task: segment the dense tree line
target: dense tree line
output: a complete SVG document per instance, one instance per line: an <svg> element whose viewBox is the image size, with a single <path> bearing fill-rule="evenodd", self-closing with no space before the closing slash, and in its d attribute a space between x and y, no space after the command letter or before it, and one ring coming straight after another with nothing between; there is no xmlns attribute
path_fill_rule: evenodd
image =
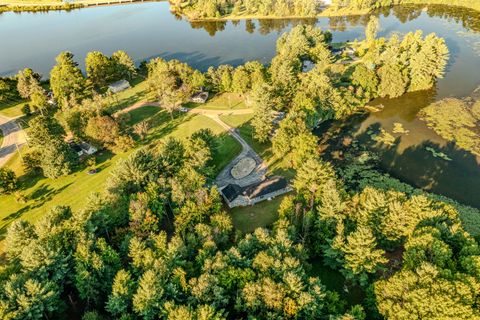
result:
<svg viewBox="0 0 480 320"><path fill-rule="evenodd" d="M271 0L265 1L253 0L198 0L192 1L170 0L171 10L175 13L185 15L192 20L211 19L220 18L228 16L236 17L240 16L281 17L315 17L320 11L321 2L307 0Z"/></svg>
<svg viewBox="0 0 480 320"><path fill-rule="evenodd" d="M267 1L237 0L197 0L193 1L171 0L170 2L172 11L177 14L184 15L193 21L200 20L246 17L315 17L321 15L322 11L325 7L325 3L321 1L303 0L271 0ZM474 1L466 0L456 0L452 1L444 0L331 0L331 8L328 9L329 15L338 11L342 14L347 14L366 13L380 8L411 4L416 5L441 5L456 6L480 11L480 4Z"/></svg>
<svg viewBox="0 0 480 320"><path fill-rule="evenodd" d="M427 4L454 6L463 7L471 9L480 10L480 5L477 1L463 0L455 0L451 1L447 0L378 0L333 0L332 4L336 9L341 8L347 8L351 10L370 10L377 9L383 7L388 7L396 5L411 4L416 4L429 5Z"/></svg>
<svg viewBox="0 0 480 320"><path fill-rule="evenodd" d="M477 298L479 251L478 245L472 237L461 228L457 212L452 206L429 199L422 195L407 196L403 193L395 191L382 191L369 187L353 194L345 192L340 181L335 178L333 170L329 165L318 160L310 160L299 168L294 183L297 193L283 202L280 211L280 217L294 224L296 236L310 250L310 256L322 256L325 263L340 270L347 279L362 286L373 301L366 303L370 319L380 316L390 319L414 319L441 318L474 319L480 316L474 302Z"/></svg>
<svg viewBox="0 0 480 320"><path fill-rule="evenodd" d="M381 38L375 39L378 22L377 18L373 17L367 26L366 41L359 47L359 54L362 59L362 63L357 65L352 75L352 82L360 90L359 94L363 94L368 99L378 96L396 98L408 92L431 89L438 78L442 77L449 57L449 51L443 39L431 33L424 38L421 31L407 33L402 39L395 35L389 39Z"/></svg>
<svg viewBox="0 0 480 320"><path fill-rule="evenodd" d="M172 139L139 150L117 165L102 195L92 195L83 211L73 212L67 207L55 207L35 225L22 221L13 222L6 236L7 262L1 270L0 314L3 319L59 318L72 313L84 313L83 319L234 319L254 317L260 319L366 319L414 319L437 318L476 319L480 316L476 303L478 296L480 250L476 241L462 229L457 212L449 205L419 196L408 196L399 192L387 192L368 187L357 193L350 193L345 190L330 164L319 160L314 150L298 167L293 183L296 193L283 201L279 210L279 219L272 229L258 229L251 234L241 235L234 230L229 216L223 212L218 190L206 185L213 147L211 131L197 132L184 143ZM348 286L360 285L368 297L363 304L347 307L339 292L328 291L318 278L310 276L308 260L321 257L325 264L343 273Z"/></svg>

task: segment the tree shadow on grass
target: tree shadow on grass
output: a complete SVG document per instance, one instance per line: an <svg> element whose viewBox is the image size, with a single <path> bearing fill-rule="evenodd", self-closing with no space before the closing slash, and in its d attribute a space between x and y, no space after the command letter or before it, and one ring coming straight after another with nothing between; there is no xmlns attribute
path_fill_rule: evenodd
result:
<svg viewBox="0 0 480 320"><path fill-rule="evenodd" d="M26 213L42 206L47 202L51 200L56 195L62 192L71 185L74 183L70 183L57 189L50 188L44 184L35 190L29 197L34 202L3 218L2 220L5 224L0 230L0 238L6 232L10 223L22 217Z"/></svg>
<svg viewBox="0 0 480 320"><path fill-rule="evenodd" d="M134 125L143 121L151 118L156 115L156 114L162 110L160 107L156 106L144 106L142 108L130 111L129 114L130 118L127 123L130 126L134 126Z"/></svg>
<svg viewBox="0 0 480 320"><path fill-rule="evenodd" d="M192 119L195 115L183 113L178 113L174 116L173 120L168 112L163 110L156 113L149 121L151 129L149 131L146 138L140 143L144 145L149 144L162 138L172 133L179 125Z"/></svg>

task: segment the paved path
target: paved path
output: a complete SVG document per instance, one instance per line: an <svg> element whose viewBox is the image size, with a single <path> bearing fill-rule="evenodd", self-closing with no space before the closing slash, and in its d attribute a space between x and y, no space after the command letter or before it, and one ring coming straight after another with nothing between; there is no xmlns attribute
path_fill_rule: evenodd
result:
<svg viewBox="0 0 480 320"><path fill-rule="evenodd" d="M186 112L190 113L203 115L209 117L221 126L234 138L242 145L242 152L224 168L216 178L216 183L220 188L229 184L236 184L242 187L264 180L268 169L265 163L261 158L240 135L236 129L231 127L221 120L219 116L226 115L243 115L253 113L253 109L236 109L232 110L228 109L206 109L200 108L186 109L185 107ZM254 159L257 165L255 169L247 177L240 179L234 179L231 174L232 169L241 159L247 157L249 157ZM116 117L121 114L147 106L160 106L159 102L137 102L131 106L116 112L112 115Z"/></svg>
<svg viewBox="0 0 480 320"><path fill-rule="evenodd" d="M221 120L217 114L208 114L207 116L216 122L221 126L234 138L241 144L242 148L241 153L224 168L219 174L216 179L216 183L220 188L229 184L238 184L241 188L264 180L268 169L266 165L262 159L240 135L236 129L231 127ZM241 179L234 179L231 174L232 169L239 161L246 157L253 158L257 164L254 170L247 176Z"/></svg>
<svg viewBox="0 0 480 320"><path fill-rule="evenodd" d="M0 129L3 134L3 140L2 144L0 148L0 167L4 166L17 150L17 146L20 147L26 142L25 138L25 134L18 124L16 123L14 118L10 118L2 116L0 116Z"/></svg>

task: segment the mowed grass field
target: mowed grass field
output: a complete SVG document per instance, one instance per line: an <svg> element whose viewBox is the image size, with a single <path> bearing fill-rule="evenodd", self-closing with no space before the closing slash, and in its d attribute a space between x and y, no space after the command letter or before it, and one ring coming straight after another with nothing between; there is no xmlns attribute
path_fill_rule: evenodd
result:
<svg viewBox="0 0 480 320"><path fill-rule="evenodd" d="M209 110L233 110L246 109L250 108L245 104L244 98L238 94L234 93L224 93L218 95L210 96L205 104L193 103L191 102L186 104L185 107L190 108L199 108Z"/></svg>
<svg viewBox="0 0 480 320"><path fill-rule="evenodd" d="M233 224L235 228L245 233L253 232L255 229L272 225L278 218L278 209L282 201L287 195L283 195L275 198L269 201L264 201L252 206L234 208L230 209L230 215L231 215Z"/></svg>
<svg viewBox="0 0 480 320"><path fill-rule="evenodd" d="M38 176L24 175L20 156L16 153L6 166L15 171L19 177L21 193L28 200L24 203L17 201L15 194L0 196L0 238L3 237L9 224L16 219L24 219L33 223L54 206L59 205L66 205L71 206L73 210L79 210L84 206L88 197L93 193L102 191L111 171L119 160L126 158L134 150L124 153L115 155L105 151L97 153L97 167L100 171L92 176L87 174L88 168L84 168L67 176L54 180ZM156 143L169 137L184 139L200 129L211 129L216 136L218 146L213 155L216 168L219 171L241 151L241 145L234 139L225 133L223 128L209 118L201 115L179 114L172 121L169 114L158 107L147 107L132 111L130 125L146 119L152 126L145 140L138 143L137 148L149 143ZM26 152L26 147L21 151Z"/></svg>

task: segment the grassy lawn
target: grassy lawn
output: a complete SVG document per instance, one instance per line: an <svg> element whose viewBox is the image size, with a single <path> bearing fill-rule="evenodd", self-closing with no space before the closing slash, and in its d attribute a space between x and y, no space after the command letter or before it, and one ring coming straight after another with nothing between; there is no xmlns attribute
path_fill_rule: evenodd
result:
<svg viewBox="0 0 480 320"><path fill-rule="evenodd" d="M263 201L253 206L243 207L239 207L231 209L230 212L235 228L245 233L253 232L256 228L271 226L278 218L278 209L283 199L286 195L283 195L269 201Z"/></svg>
<svg viewBox="0 0 480 320"><path fill-rule="evenodd" d="M222 94L213 96L204 104L193 103L191 102L185 105L185 107L190 108L199 108L213 110L230 110L245 109L249 108L245 104L244 99L240 95L233 93L224 93Z"/></svg>
<svg viewBox="0 0 480 320"><path fill-rule="evenodd" d="M253 114L249 114L245 115L224 115L220 116L221 120L233 127L238 128L239 132L242 137L260 156L268 165L270 174L277 175L281 175L289 179L293 178L295 174L294 170L288 168L288 165L281 160L275 158L272 153L270 142L260 143L253 138L253 128L250 124L251 119L253 118Z"/></svg>
<svg viewBox="0 0 480 320"><path fill-rule="evenodd" d="M33 222L49 210L52 206L59 205L70 205L74 211L83 207L89 195L93 192L97 192L101 191L103 187L103 183L107 178L116 161L127 156L127 154L121 154L112 156L110 153L104 152L97 156L97 161L100 172L94 175L87 175L88 168L56 180L35 176L24 175L20 177L20 185L22 189L21 193L29 200L23 204L16 201L14 195L4 196L0 196L0 203L2 203L2 209L0 213L0 235L6 231L6 227L14 220L20 218ZM16 171L22 173L20 157L16 154L7 165Z"/></svg>
<svg viewBox="0 0 480 320"><path fill-rule="evenodd" d="M132 151L116 155L106 152L97 155L97 167L101 170L95 175L87 175L87 168L56 180L35 176L24 175L20 157L17 152L9 161L6 166L15 171L19 177L23 195L29 200L25 203L17 203L14 195L0 196L0 237L4 235L8 225L14 220L20 218L34 222L51 208L56 205L70 205L74 211L80 209L85 205L86 200L92 192L101 192L110 172L114 167L117 161L128 156ZM214 153L215 164L218 171L236 156L242 150L238 142L225 133L224 129L208 117L197 115L178 114L172 122L169 113L162 110L155 112L150 108L134 110L133 118L148 119L152 126L146 139L140 145L171 137L182 139L203 128L209 128L216 134L219 147ZM27 152L29 148L25 146L21 152Z"/></svg>
<svg viewBox="0 0 480 320"><path fill-rule="evenodd" d="M147 120L151 118L155 115L162 110L161 107L155 106L146 106L139 109L131 110L133 111L128 112L129 117L127 123L130 127L142 121Z"/></svg>
<svg viewBox="0 0 480 320"><path fill-rule="evenodd" d="M19 101L14 103L6 104L0 104L0 115L11 118L18 117L23 115L22 108L27 102L25 101Z"/></svg>

